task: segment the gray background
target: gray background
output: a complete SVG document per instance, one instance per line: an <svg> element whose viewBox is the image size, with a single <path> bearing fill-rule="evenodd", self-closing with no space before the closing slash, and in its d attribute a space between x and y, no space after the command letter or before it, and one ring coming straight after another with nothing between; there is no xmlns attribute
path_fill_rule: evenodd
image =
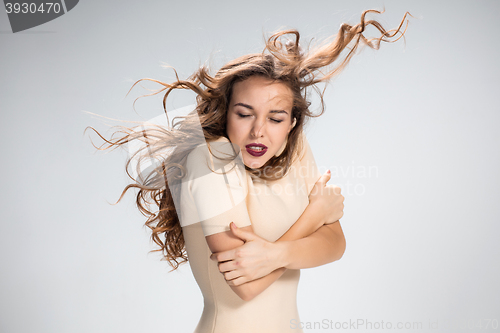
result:
<svg viewBox="0 0 500 333"><path fill-rule="evenodd" d="M303 271L297 299L302 322L329 320L340 323L367 319L375 325L421 322L424 331L456 331L445 327L461 324L486 326L488 319L500 320L498 220L499 180L499 87L498 42L500 1L291 1L285 2L185 1L81 1L72 11L55 20L21 33L11 34L6 13L0 12L0 82L2 199L0 203L0 332L192 332L202 311L202 297L187 265L173 273L153 250L143 218L134 206L134 195L130 191L119 204L112 206L128 181L123 169L127 151L95 152L89 137L98 142L96 135L82 133L89 124L110 135L102 121L82 111L88 111L116 119L147 120L161 113L161 97L141 98L133 111L132 100L148 91L138 86L125 98L133 82L144 77L172 81L173 72L160 66L164 63L174 66L183 79L209 58L215 69L236 56L263 50L263 35L282 27L299 29L305 41L323 39L335 33L341 22L357 23L363 9L387 9L383 15L370 15L390 28L396 27L406 10L413 14L405 41L383 45L378 52L365 47L330 85L325 96L327 112L308 126L308 137L321 171L332 168L332 183L342 186L345 197L345 214L341 221L347 240L347 252L339 262ZM176 93L169 104L170 109L192 103L194 94ZM307 332L324 332L336 329L316 328ZM153 84L143 84L147 89L160 88Z"/></svg>

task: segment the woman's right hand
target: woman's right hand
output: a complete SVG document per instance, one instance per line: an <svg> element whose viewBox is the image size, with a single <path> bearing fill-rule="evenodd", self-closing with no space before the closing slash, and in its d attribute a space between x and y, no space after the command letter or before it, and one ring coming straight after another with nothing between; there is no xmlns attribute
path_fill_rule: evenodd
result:
<svg viewBox="0 0 500 333"><path fill-rule="evenodd" d="M344 196L341 195L341 188L334 185L327 185L326 183L330 180L331 176L330 170L324 173L315 184L309 196L309 205L312 205L319 215L321 225L317 226L319 227L324 224L329 224L338 221L343 215L344 203Z"/></svg>

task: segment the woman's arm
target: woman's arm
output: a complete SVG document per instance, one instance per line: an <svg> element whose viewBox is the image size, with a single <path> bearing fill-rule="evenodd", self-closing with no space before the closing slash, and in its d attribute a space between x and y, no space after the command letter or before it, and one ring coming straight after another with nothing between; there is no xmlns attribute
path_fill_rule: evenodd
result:
<svg viewBox="0 0 500 333"><path fill-rule="evenodd" d="M206 237L207 243L212 253L211 258L220 262L219 269L223 274L229 285L238 296L247 302L252 299L263 291L281 276L287 269L281 263L285 262L286 257L279 254L276 250L280 251L286 247L280 248L272 247L273 243L267 241L254 234L252 226L237 228L232 222L230 226L231 231L214 234ZM315 231L311 226L318 225L322 217L318 205L314 204L309 204L296 222L277 242L291 241L308 235ZM224 267L229 262L223 262L230 252L235 258L242 257L246 257L244 262L236 262L242 272L246 275L247 281L233 277L235 271L226 271ZM259 263L257 267L253 261L251 256L254 249L259 253L265 253L267 262L263 262L258 257ZM276 269L269 270L269 267L276 267ZM245 270L245 266L252 268ZM242 248L245 243L246 247ZM256 276L260 273L260 277Z"/></svg>
<svg viewBox="0 0 500 333"><path fill-rule="evenodd" d="M299 269L315 267L323 265L340 259L344 254L346 246L346 241L339 221L320 227L316 232L306 237L291 241L283 241L275 244L280 247L283 247L278 251L282 255L278 257L280 261L279 266L290 269Z"/></svg>
<svg viewBox="0 0 500 333"><path fill-rule="evenodd" d="M343 198L340 194L339 188L332 186L326 186L326 182L331 178L328 172L318 180L313 189L310 196L310 203L301 216L287 232L274 243L269 242L255 235L251 227L237 228L231 223L231 232L222 233L207 237L207 242L214 253L211 258L220 262L219 269L231 287L242 299L249 300L259 294L282 275L286 268L302 268L318 266L340 259L345 249L345 241L339 221L343 214ZM306 251L297 251L292 242L310 236L309 240L298 244L299 249L307 246L311 247ZM317 256L312 261L308 261L308 256ZM300 259L293 261L292 257L299 255ZM231 238L231 244L226 241Z"/></svg>
<svg viewBox="0 0 500 333"><path fill-rule="evenodd" d="M338 260L343 256L346 246L346 241L339 220L337 220L333 223L329 223L329 219L340 219L343 215L343 202L344 198L340 194L340 188L327 186L326 183L330 178L329 171L327 175L323 175L314 187L310 196L311 200L311 204L317 204L316 209L325 211L325 214L318 218L325 224L317 228L312 233L299 221L286 233L280 238L278 246L281 247L278 266L293 269L298 269L316 267ZM324 200L324 193L314 193L314 191L332 191L329 195L338 200L335 204L332 200ZM341 209L339 217L336 211L332 209L336 205L340 205ZM298 229L291 230L296 227Z"/></svg>

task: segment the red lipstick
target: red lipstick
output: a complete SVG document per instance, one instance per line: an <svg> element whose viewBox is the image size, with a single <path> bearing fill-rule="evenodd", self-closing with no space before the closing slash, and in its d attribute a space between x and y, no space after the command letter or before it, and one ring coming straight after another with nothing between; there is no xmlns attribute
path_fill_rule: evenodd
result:
<svg viewBox="0 0 500 333"><path fill-rule="evenodd" d="M252 143L245 146L246 150L250 155L258 157L264 155L266 152L268 148L268 147L262 144L256 143Z"/></svg>

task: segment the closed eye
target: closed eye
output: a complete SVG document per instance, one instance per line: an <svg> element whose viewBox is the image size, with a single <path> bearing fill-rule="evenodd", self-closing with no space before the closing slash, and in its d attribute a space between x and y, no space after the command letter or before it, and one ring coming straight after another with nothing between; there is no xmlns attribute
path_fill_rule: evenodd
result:
<svg viewBox="0 0 500 333"><path fill-rule="evenodd" d="M250 115L243 114L241 113L237 113L237 114L240 118L244 118L252 116ZM277 123L281 123L283 120L276 119L272 118L270 118L271 121Z"/></svg>

